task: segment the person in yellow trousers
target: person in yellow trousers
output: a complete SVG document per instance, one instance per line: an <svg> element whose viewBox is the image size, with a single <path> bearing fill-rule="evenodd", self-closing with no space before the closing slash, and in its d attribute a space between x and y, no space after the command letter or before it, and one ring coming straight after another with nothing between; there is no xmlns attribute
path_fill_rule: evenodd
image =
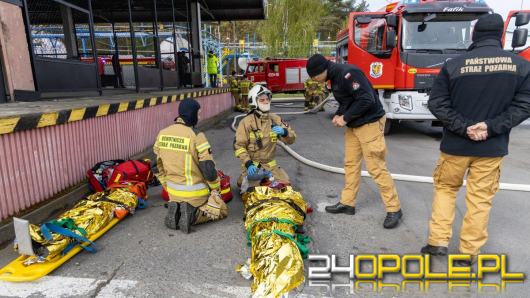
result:
<svg viewBox="0 0 530 298"><path fill-rule="evenodd" d="M158 176L161 183L169 195L168 212L165 219L166 226L171 229L179 229L186 234L190 232L191 225L224 218L227 216L228 210L226 205L219 195L220 183L211 151L210 145L204 133L195 131L194 127L197 123L200 106L196 100L188 98L179 103L179 115L176 119L174 124L161 130L158 135L153 149L157 157Z"/></svg>
<svg viewBox="0 0 530 298"><path fill-rule="evenodd" d="M501 41L505 22L499 14L488 14L478 19L472 37L473 43L465 54L447 61L434 82L428 104L428 108L443 124L444 132L440 147L441 153L433 175L434 185L434 196L432 206L432 214L429 224L428 244L421 249L421 253L435 255L446 255L452 234L452 228L455 215L455 203L457 194L467 176L466 202L467 208L460 231L459 253L469 255L468 259L456 261L456 265L470 267L476 260L481 248L488 239L488 223L493 198L499 187L500 170L503 157L508 154L508 147L510 130L530 116L530 63L513 53L503 50Z"/></svg>
<svg viewBox="0 0 530 298"><path fill-rule="evenodd" d="M305 105L305 111L312 109L320 103L326 96L326 89L325 84L317 81L309 77L304 83L305 91L304 89ZM323 111L323 108L320 109Z"/></svg>
<svg viewBox="0 0 530 298"><path fill-rule="evenodd" d="M243 76L243 77L239 82L239 87L241 98L240 96L240 101L242 105L242 110L247 111L248 111L249 107L249 99L248 94L249 96L249 90L253 87L253 83L245 76Z"/></svg>
<svg viewBox="0 0 530 298"><path fill-rule="evenodd" d="M238 186L241 187L244 178L258 174L260 168L271 173L275 180L289 182L289 176L277 163L275 159L276 145L278 140L288 144L294 143L296 136L294 129L282 121L281 117L270 112L270 106L272 94L268 89L260 85L256 85L249 92L250 107L251 111L247 116L243 118L237 127L234 144L235 156L241 160L241 174L238 180ZM252 181L248 178L249 186L255 186L259 184L259 180Z"/></svg>
<svg viewBox="0 0 530 298"><path fill-rule="evenodd" d="M344 140L345 146L345 186L342 191L340 200L337 204L325 207L327 213L342 213L351 215L355 214L356 197L359 189L361 177L361 162L364 157L368 172L378 186L384 203L387 214L383 224L384 228L390 229L397 227L402 216L399 198L392 178L385 164L386 146L384 137L385 113L377 94L368 80L361 70L353 65L347 64L337 64L330 61L320 54L315 54L308 60L306 69L310 77L321 83L330 81L334 97L339 102L339 107L332 121L333 125L339 127L346 127Z"/></svg>
<svg viewBox="0 0 530 298"><path fill-rule="evenodd" d="M207 59L207 70L209 75L210 83L210 87L215 88L217 87L217 80L218 68L219 60L212 50L210 50Z"/></svg>
<svg viewBox="0 0 530 298"><path fill-rule="evenodd" d="M235 102L235 111L243 111L243 107L241 103L240 89L239 86L239 80L236 75L236 71L233 71L231 76L229 78L229 82L231 90L231 93L234 98Z"/></svg>

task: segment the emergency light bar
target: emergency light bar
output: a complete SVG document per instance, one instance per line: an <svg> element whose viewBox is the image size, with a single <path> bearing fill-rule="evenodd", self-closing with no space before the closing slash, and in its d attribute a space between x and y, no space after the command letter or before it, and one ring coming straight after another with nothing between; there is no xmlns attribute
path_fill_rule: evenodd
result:
<svg viewBox="0 0 530 298"><path fill-rule="evenodd" d="M412 4L428 4L438 2L460 3L470 3L485 4L485 0L403 0L402 3L403 4L407 5Z"/></svg>

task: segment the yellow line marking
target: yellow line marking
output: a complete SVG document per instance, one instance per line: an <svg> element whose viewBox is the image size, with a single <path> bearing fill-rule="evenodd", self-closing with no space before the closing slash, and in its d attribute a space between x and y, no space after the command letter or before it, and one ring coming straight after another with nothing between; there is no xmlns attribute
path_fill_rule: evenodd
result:
<svg viewBox="0 0 530 298"><path fill-rule="evenodd" d="M156 97L152 97L150 100L149 106L153 106L156 105L157 98Z"/></svg>
<svg viewBox="0 0 530 298"><path fill-rule="evenodd" d="M136 101L135 109L139 109L143 108L144 103L144 99L141 99Z"/></svg>
<svg viewBox="0 0 530 298"><path fill-rule="evenodd" d="M169 96L163 96L162 99L162 104L163 104L167 103L168 97Z"/></svg>
<svg viewBox="0 0 530 298"><path fill-rule="evenodd" d="M0 119L0 134L5 134L13 132L17 124L20 119L20 117L16 117L14 118L10 118Z"/></svg>
<svg viewBox="0 0 530 298"><path fill-rule="evenodd" d="M105 116L107 115L110 107L110 104L103 104L98 107L98 110L96 114L96 117Z"/></svg>
<svg viewBox="0 0 530 298"><path fill-rule="evenodd" d="M118 113L120 112L124 112L127 111L129 103L130 102L124 102L120 103L120 104L118 108Z"/></svg>
<svg viewBox="0 0 530 298"><path fill-rule="evenodd" d="M42 114L37 125L38 129L39 128L47 126L55 125L57 121L59 114L56 112L52 112L54 113L46 113Z"/></svg>
<svg viewBox="0 0 530 298"><path fill-rule="evenodd" d="M374 85L373 88L376 89L393 89L394 87L394 85Z"/></svg>
<svg viewBox="0 0 530 298"><path fill-rule="evenodd" d="M79 108L77 109L72 109L68 122L79 121L79 120L83 120L84 115L86 110L86 108Z"/></svg>

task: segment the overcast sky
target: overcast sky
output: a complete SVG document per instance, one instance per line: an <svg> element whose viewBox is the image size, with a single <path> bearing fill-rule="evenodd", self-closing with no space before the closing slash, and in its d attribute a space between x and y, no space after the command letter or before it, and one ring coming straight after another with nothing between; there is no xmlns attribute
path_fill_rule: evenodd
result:
<svg viewBox="0 0 530 298"><path fill-rule="evenodd" d="M505 18L510 10L520 9L522 4L522 9L530 9L530 0L486 0L486 3L496 12L500 14ZM370 10L374 11L379 9L385 5L389 2L394 2L396 1L378 0L367 0L370 6Z"/></svg>

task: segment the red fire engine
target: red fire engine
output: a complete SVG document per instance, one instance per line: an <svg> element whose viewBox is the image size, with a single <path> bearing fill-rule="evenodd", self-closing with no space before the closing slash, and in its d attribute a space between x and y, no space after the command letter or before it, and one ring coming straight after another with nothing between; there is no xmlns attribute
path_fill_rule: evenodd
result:
<svg viewBox="0 0 530 298"><path fill-rule="evenodd" d="M274 93L281 92L296 92L304 90L304 83L308 76L306 69L307 58L299 58L295 59L269 59L249 62L245 74L249 80L256 84L261 84L265 86Z"/></svg>
<svg viewBox="0 0 530 298"><path fill-rule="evenodd" d="M365 73L378 92L386 112L387 118L386 133L388 133L392 124L401 120L435 120L427 107L427 101L432 83L445 61L464 53L472 42L472 30L477 18L492 11L483 0L404 0L389 5L376 12L352 12L349 16L347 28L337 34L336 62L355 64ZM520 27L528 26L530 15L527 11L512 11L506 23L514 44L515 51L528 58L530 54L530 50L526 44L527 30ZM511 44L505 47L511 48Z"/></svg>

